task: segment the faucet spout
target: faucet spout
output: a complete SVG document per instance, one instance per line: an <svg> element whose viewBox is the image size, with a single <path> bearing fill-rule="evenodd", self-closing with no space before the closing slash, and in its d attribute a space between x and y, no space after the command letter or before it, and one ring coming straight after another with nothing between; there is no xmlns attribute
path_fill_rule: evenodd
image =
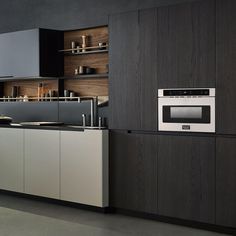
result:
<svg viewBox="0 0 236 236"><path fill-rule="evenodd" d="M95 123L95 106L97 106L97 97L82 97L80 98L79 98L78 102L87 101L89 100L90 102L90 126L93 127L94 127Z"/></svg>

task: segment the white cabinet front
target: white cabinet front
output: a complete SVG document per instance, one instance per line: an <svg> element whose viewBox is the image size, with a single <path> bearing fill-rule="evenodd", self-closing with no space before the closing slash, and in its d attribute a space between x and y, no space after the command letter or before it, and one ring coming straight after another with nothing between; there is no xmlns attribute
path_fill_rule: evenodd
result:
<svg viewBox="0 0 236 236"><path fill-rule="evenodd" d="M23 170L24 161L23 146L23 129L5 128L1 128L0 131L0 189L2 189L19 192L23 192L24 189L23 182L24 175Z"/></svg>
<svg viewBox="0 0 236 236"><path fill-rule="evenodd" d="M61 199L64 200L74 202L101 207L105 207L108 206L108 131L91 130L86 130L83 132L61 131L61 193Z"/></svg>
<svg viewBox="0 0 236 236"><path fill-rule="evenodd" d="M59 199L59 168L60 164L59 145L59 131L51 130L26 129L25 132L24 149L25 147L25 193L52 198Z"/></svg>

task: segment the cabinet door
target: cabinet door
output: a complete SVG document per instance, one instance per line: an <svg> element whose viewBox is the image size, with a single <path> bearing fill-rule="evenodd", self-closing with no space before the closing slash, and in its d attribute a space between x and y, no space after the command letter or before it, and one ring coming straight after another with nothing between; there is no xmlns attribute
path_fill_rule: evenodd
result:
<svg viewBox="0 0 236 236"><path fill-rule="evenodd" d="M138 115L139 115L138 110L140 106L139 99L139 87L140 85L137 79L139 51L139 42L138 13L136 10L136 12L117 14L110 17L109 22L109 40L110 44L109 57L109 106L110 110L109 123L109 128L125 129L129 128L132 129L140 126Z"/></svg>
<svg viewBox="0 0 236 236"><path fill-rule="evenodd" d="M109 127L113 129L149 130L157 130L157 93L156 70L156 63L157 53L155 43L157 36L156 32L157 16L156 8L151 10L137 11L113 15L109 18L110 46L110 52L109 56L110 64L109 69L110 73L109 94L109 106L110 110L109 121Z"/></svg>
<svg viewBox="0 0 236 236"><path fill-rule="evenodd" d="M23 192L23 175L24 177L23 171L24 167L23 166L24 161L23 152L23 130L21 129L5 128L1 128L0 133L0 148L1 152L0 157L0 189L8 190L13 191L19 192Z"/></svg>
<svg viewBox="0 0 236 236"><path fill-rule="evenodd" d="M61 199L63 200L101 207L108 207L108 131L90 130L85 130L84 132L66 131L61 131L61 141L60 145L61 159Z"/></svg>
<svg viewBox="0 0 236 236"><path fill-rule="evenodd" d="M215 223L215 138L207 137L176 136L160 135L158 139L158 211L160 215L173 217L209 223Z"/></svg>
<svg viewBox="0 0 236 236"><path fill-rule="evenodd" d="M25 192L29 194L41 196L59 199L59 136L59 131L51 130L40 130L36 129L34 130L26 129L25 132L24 144L25 152Z"/></svg>
<svg viewBox="0 0 236 236"><path fill-rule="evenodd" d="M18 77L35 76L40 76L39 69L39 30L37 29L22 31L0 34L0 76L14 76Z"/></svg>
<svg viewBox="0 0 236 236"><path fill-rule="evenodd" d="M157 41L158 53L157 73L158 83L158 88L212 87L215 87L215 0L203 0L190 3L186 3L173 6L162 7L158 8L158 37Z"/></svg>
<svg viewBox="0 0 236 236"><path fill-rule="evenodd" d="M216 164L216 224L231 227L236 227L236 138L217 138Z"/></svg>
<svg viewBox="0 0 236 236"><path fill-rule="evenodd" d="M112 207L150 213L157 213L157 135L141 134L128 134L127 132L117 131L112 131L110 137L110 192L111 196L110 199Z"/></svg>
<svg viewBox="0 0 236 236"><path fill-rule="evenodd" d="M236 134L236 92L235 94L236 88L236 40L235 42L236 34L236 1L232 0L217 0L217 88L216 107L217 107L216 114L216 120L217 132L223 134Z"/></svg>

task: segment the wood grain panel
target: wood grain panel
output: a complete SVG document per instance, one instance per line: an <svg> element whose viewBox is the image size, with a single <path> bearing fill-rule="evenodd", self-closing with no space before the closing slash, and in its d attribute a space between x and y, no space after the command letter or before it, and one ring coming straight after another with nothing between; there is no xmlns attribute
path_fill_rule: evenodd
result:
<svg viewBox="0 0 236 236"><path fill-rule="evenodd" d="M72 79L70 80L65 80L64 85L64 89L65 89L76 92L80 96L108 96L108 79L99 79L81 80Z"/></svg>
<svg viewBox="0 0 236 236"><path fill-rule="evenodd" d="M158 138L158 211L160 215L197 221L208 223L215 223L215 137L201 137L179 136L160 135Z"/></svg>
<svg viewBox="0 0 236 236"><path fill-rule="evenodd" d="M231 227L236 227L236 186L235 182L236 178L236 138L217 138L216 147L216 206L216 224Z"/></svg>
<svg viewBox="0 0 236 236"><path fill-rule="evenodd" d="M135 130L139 129L141 125L140 114L140 110L141 102L140 97L141 85L139 77L139 69L144 65L139 65L140 52L139 37L139 15L137 11L113 15L109 19L110 44L109 59L109 73L111 80L109 84L110 101L109 102L109 129L126 129Z"/></svg>
<svg viewBox="0 0 236 236"><path fill-rule="evenodd" d="M64 60L64 76L69 77L74 76L75 69L81 66L85 66L97 69L96 70L96 74L100 74L107 73L108 57L108 52L95 54L75 55L70 56L65 55ZM72 80L65 80L64 84L64 88L76 92L80 96L108 96L108 79L96 79L80 80L76 80L70 79ZM105 27L100 27L88 29L72 31L68 31L64 33L64 48L66 49L71 48L71 42L74 41L81 46L82 42L81 36L84 35L88 36L87 46L97 46L99 42L103 42L108 43L108 27L104 26Z"/></svg>
<svg viewBox="0 0 236 236"><path fill-rule="evenodd" d="M100 27L88 29L72 31L68 31L64 33L64 48L67 49L71 48L71 42L74 41L80 45L82 44L82 40L81 36L84 35L88 36L88 45L86 46L97 46L99 42L104 42L108 43L108 27L104 26L105 27Z"/></svg>
<svg viewBox="0 0 236 236"><path fill-rule="evenodd" d="M38 92L38 87L39 83L43 83L45 93L49 92L47 91L49 90L53 90L58 91L58 81L56 80L39 80L35 81L17 81L5 82L4 85L4 96L11 96L12 87L14 86L18 86L19 88L19 96L29 95L28 96L28 97L32 97L37 96Z"/></svg>
<svg viewBox="0 0 236 236"><path fill-rule="evenodd" d="M143 134L129 134L124 131L110 131L110 157L111 155L110 164L110 203L112 207L114 207L156 214L157 212L157 135Z"/></svg>
<svg viewBox="0 0 236 236"><path fill-rule="evenodd" d="M217 53L217 57L216 90L217 88L216 104L217 108L216 113L216 117L217 133L224 134L236 134L236 92L235 94L236 88L236 39L236 0L217 0L217 45L216 49Z"/></svg>
<svg viewBox="0 0 236 236"><path fill-rule="evenodd" d="M203 1L199 1L158 8L158 35L157 40L158 54L157 75L159 88L188 87L215 87L215 0L205 0Z"/></svg>
<svg viewBox="0 0 236 236"><path fill-rule="evenodd" d="M96 68L96 73L106 73L107 71L106 65L108 64L108 53L102 53L100 54L89 54L73 56L65 56L64 65L64 75L67 76L74 76L74 70L80 66L87 66L92 68Z"/></svg>

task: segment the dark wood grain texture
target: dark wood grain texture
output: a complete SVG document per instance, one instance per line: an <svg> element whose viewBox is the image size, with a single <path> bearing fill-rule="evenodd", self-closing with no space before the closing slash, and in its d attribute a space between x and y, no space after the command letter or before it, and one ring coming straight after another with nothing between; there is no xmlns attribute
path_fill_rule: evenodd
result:
<svg viewBox="0 0 236 236"><path fill-rule="evenodd" d="M216 156L216 224L231 227L236 227L236 168L236 138L217 138L216 147L217 147Z"/></svg>
<svg viewBox="0 0 236 236"><path fill-rule="evenodd" d="M113 15L111 16L109 21L110 43L109 66L110 76L109 92L110 96L110 119L109 124L110 128L115 129L146 130L157 130L157 97L156 66L154 66L157 59L157 54L155 46L155 42L157 37L157 30L156 26L157 22L157 14L156 9L150 9L152 10L137 11Z"/></svg>
<svg viewBox="0 0 236 236"><path fill-rule="evenodd" d="M140 120L138 119L139 113L140 102L139 98L140 84L137 80L138 74L139 42L138 11L113 15L109 19L110 52L109 50L109 73L110 77L109 88L109 107L110 111L109 115L109 128L116 129L135 129L140 126Z"/></svg>
<svg viewBox="0 0 236 236"><path fill-rule="evenodd" d="M226 134L236 134L236 92L235 94L236 88L236 39L236 1L232 0L217 0L217 80L216 115L216 119L217 133Z"/></svg>
<svg viewBox="0 0 236 236"><path fill-rule="evenodd" d="M215 223L215 137L193 137L160 135L158 138L158 211L160 215L173 217L208 223Z"/></svg>
<svg viewBox="0 0 236 236"><path fill-rule="evenodd" d="M157 73L158 81L158 88L201 87L215 87L215 0L205 0L191 3L187 3L174 6L164 7L158 8L158 37L157 41L158 53Z"/></svg>
<svg viewBox="0 0 236 236"><path fill-rule="evenodd" d="M113 207L151 213L157 213L157 135L137 134L129 134L124 131L112 131L110 134L110 186L110 205Z"/></svg>
<svg viewBox="0 0 236 236"><path fill-rule="evenodd" d="M146 10L139 11L139 42L140 48L139 69L138 73L139 77L140 89L139 96L140 102L139 115L136 119L140 119L140 127L137 127L137 129L142 130L147 130L156 131L158 122L157 121L157 85L157 66L156 68L157 60L157 49L156 45L157 37L157 9L150 9Z"/></svg>

